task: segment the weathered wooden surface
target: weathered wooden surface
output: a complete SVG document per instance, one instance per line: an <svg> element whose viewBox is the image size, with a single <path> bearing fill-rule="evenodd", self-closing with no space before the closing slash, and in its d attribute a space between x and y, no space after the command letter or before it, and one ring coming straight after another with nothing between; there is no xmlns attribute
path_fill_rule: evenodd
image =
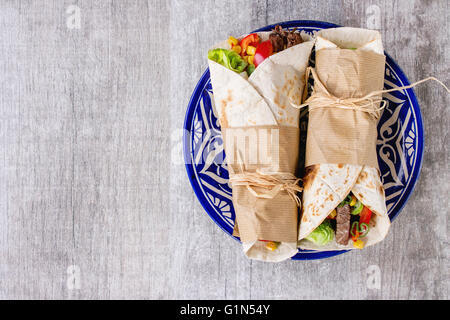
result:
<svg viewBox="0 0 450 320"><path fill-rule="evenodd" d="M386 49L413 81L433 75L449 83L449 0L423 1L293 1L92 1L0 1L0 298L40 299L159 298L275 298L300 299L315 298L448 299L450 282L448 227L449 205L449 101L442 89L430 83L416 88L425 121L426 145L422 174L415 191L384 242L366 250L320 261L273 264L248 261L242 254L240 246L217 227L204 212L190 187L182 162L180 131L189 97L207 64L205 56L207 48L218 40L276 22L297 19L323 20L349 26L378 27L382 32ZM367 267L377 265L381 272L381 289L367 287ZM71 4L80 9L80 29L67 22L73 12ZM79 282L71 282L73 269Z"/></svg>

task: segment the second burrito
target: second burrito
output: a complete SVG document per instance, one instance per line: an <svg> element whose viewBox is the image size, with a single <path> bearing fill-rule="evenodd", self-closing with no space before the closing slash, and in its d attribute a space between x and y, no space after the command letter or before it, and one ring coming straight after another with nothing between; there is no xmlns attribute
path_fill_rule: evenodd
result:
<svg viewBox="0 0 450 320"><path fill-rule="evenodd" d="M304 249L312 249L321 251L362 248L376 243L384 239L390 227L390 220L387 214L384 191L379 172L376 150L377 126L383 103L380 96L366 98L366 96L383 89L385 64L385 58L380 34L376 31L345 27L319 31L316 41L316 67L311 70L314 80L313 95L304 103L309 105L309 118L306 151L306 172L304 180L303 203L299 228L299 246Z"/></svg>

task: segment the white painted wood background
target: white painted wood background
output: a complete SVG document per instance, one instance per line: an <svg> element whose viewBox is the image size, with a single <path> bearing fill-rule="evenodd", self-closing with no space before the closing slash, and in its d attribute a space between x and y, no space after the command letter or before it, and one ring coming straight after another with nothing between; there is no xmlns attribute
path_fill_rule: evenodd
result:
<svg viewBox="0 0 450 320"><path fill-rule="evenodd" d="M448 226L449 208L449 101L443 90L431 82L415 89L425 118L426 144L422 174L414 193L384 242L361 252L356 252L321 261L272 264L248 261L242 254L240 246L210 220L192 191L182 161L180 132L190 94L207 65L206 49L219 40L277 22L298 19L322 20L348 26L379 28L382 33L386 50L400 65L411 80L419 80L431 74L449 83L449 0L357 1L264 1L106 1L82 0L12 1L0 1L0 298L27 299L177 299L275 299L344 298L367 299L448 299L450 282ZM377 290L367 286L368 268L373 264L381 270L381 287ZM72 19L79 7L80 29ZM71 282L72 271L77 275L78 283Z"/></svg>

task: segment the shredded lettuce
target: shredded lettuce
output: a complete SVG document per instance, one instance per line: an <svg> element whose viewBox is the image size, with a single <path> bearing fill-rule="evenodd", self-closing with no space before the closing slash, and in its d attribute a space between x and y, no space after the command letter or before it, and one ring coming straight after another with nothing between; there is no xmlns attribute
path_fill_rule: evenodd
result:
<svg viewBox="0 0 450 320"><path fill-rule="evenodd" d="M208 59L212 60L235 72L240 73L244 71L248 64L239 54L234 51L220 48L216 48L218 49L213 49L208 51Z"/></svg>
<svg viewBox="0 0 450 320"><path fill-rule="evenodd" d="M325 221L309 234L306 238L308 240L320 246L325 245L332 240L333 240L334 236L334 231L329 221L325 219Z"/></svg>

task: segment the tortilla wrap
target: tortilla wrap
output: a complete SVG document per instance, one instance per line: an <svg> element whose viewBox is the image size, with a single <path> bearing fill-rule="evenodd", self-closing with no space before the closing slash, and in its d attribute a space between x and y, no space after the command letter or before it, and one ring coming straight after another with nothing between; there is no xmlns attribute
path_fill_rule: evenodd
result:
<svg viewBox="0 0 450 320"><path fill-rule="evenodd" d="M325 163L312 165L306 168L304 180L303 202L301 212L301 219L299 227L299 248L322 251L354 249L352 240L345 246L337 243L335 238L324 246L319 246L305 238L326 219L329 214L341 203L350 192L360 201L374 213L369 224L370 230L364 239L365 247L372 245L384 239L390 227L390 220L387 213L384 190L379 173L378 168L366 165L346 164L334 164ZM315 47L317 52L322 49L333 50L340 50L340 48L357 48L362 51L368 51L383 55L383 48L380 34L376 31L352 28L337 28L318 31ZM316 126L320 123L311 123L311 118L308 126ZM320 68L320 65L316 65L316 69Z"/></svg>
<svg viewBox="0 0 450 320"><path fill-rule="evenodd" d="M306 41L275 54L264 60L248 78L224 67L216 62L208 60L210 73L214 95L214 107L219 119L223 133L230 128L238 128L261 127L265 126L295 128L299 128L299 110L291 107L290 102L300 103L302 99L305 72L314 41ZM272 251L265 248L265 242L256 240L246 241L241 237L244 252L249 258L266 261L278 262L289 258L297 253L298 215L298 209L286 193L283 199L288 202L290 219L295 222L290 227L293 235L289 241L282 241L276 250ZM251 202L237 203L237 197L243 193L245 197L252 197L243 186L233 187L233 199L236 215L236 222L239 226L239 217L245 214L254 215L256 208L263 210L270 210L269 214L278 214L271 208L270 199L255 198ZM270 227L270 221L256 221L258 231L257 235L265 235ZM298 156L298 144L288 148L289 156L296 160ZM268 40L270 32L260 32L258 34L262 41ZM225 41L213 48L231 49L229 44ZM227 155L228 167L231 175L231 167ZM262 227L258 223L265 224L265 232ZM295 168L290 172L295 175ZM227 154L227 146L225 142L225 151ZM270 239L266 240L279 241L276 239ZM276 230L276 225L271 228ZM239 187L239 195L236 191Z"/></svg>

